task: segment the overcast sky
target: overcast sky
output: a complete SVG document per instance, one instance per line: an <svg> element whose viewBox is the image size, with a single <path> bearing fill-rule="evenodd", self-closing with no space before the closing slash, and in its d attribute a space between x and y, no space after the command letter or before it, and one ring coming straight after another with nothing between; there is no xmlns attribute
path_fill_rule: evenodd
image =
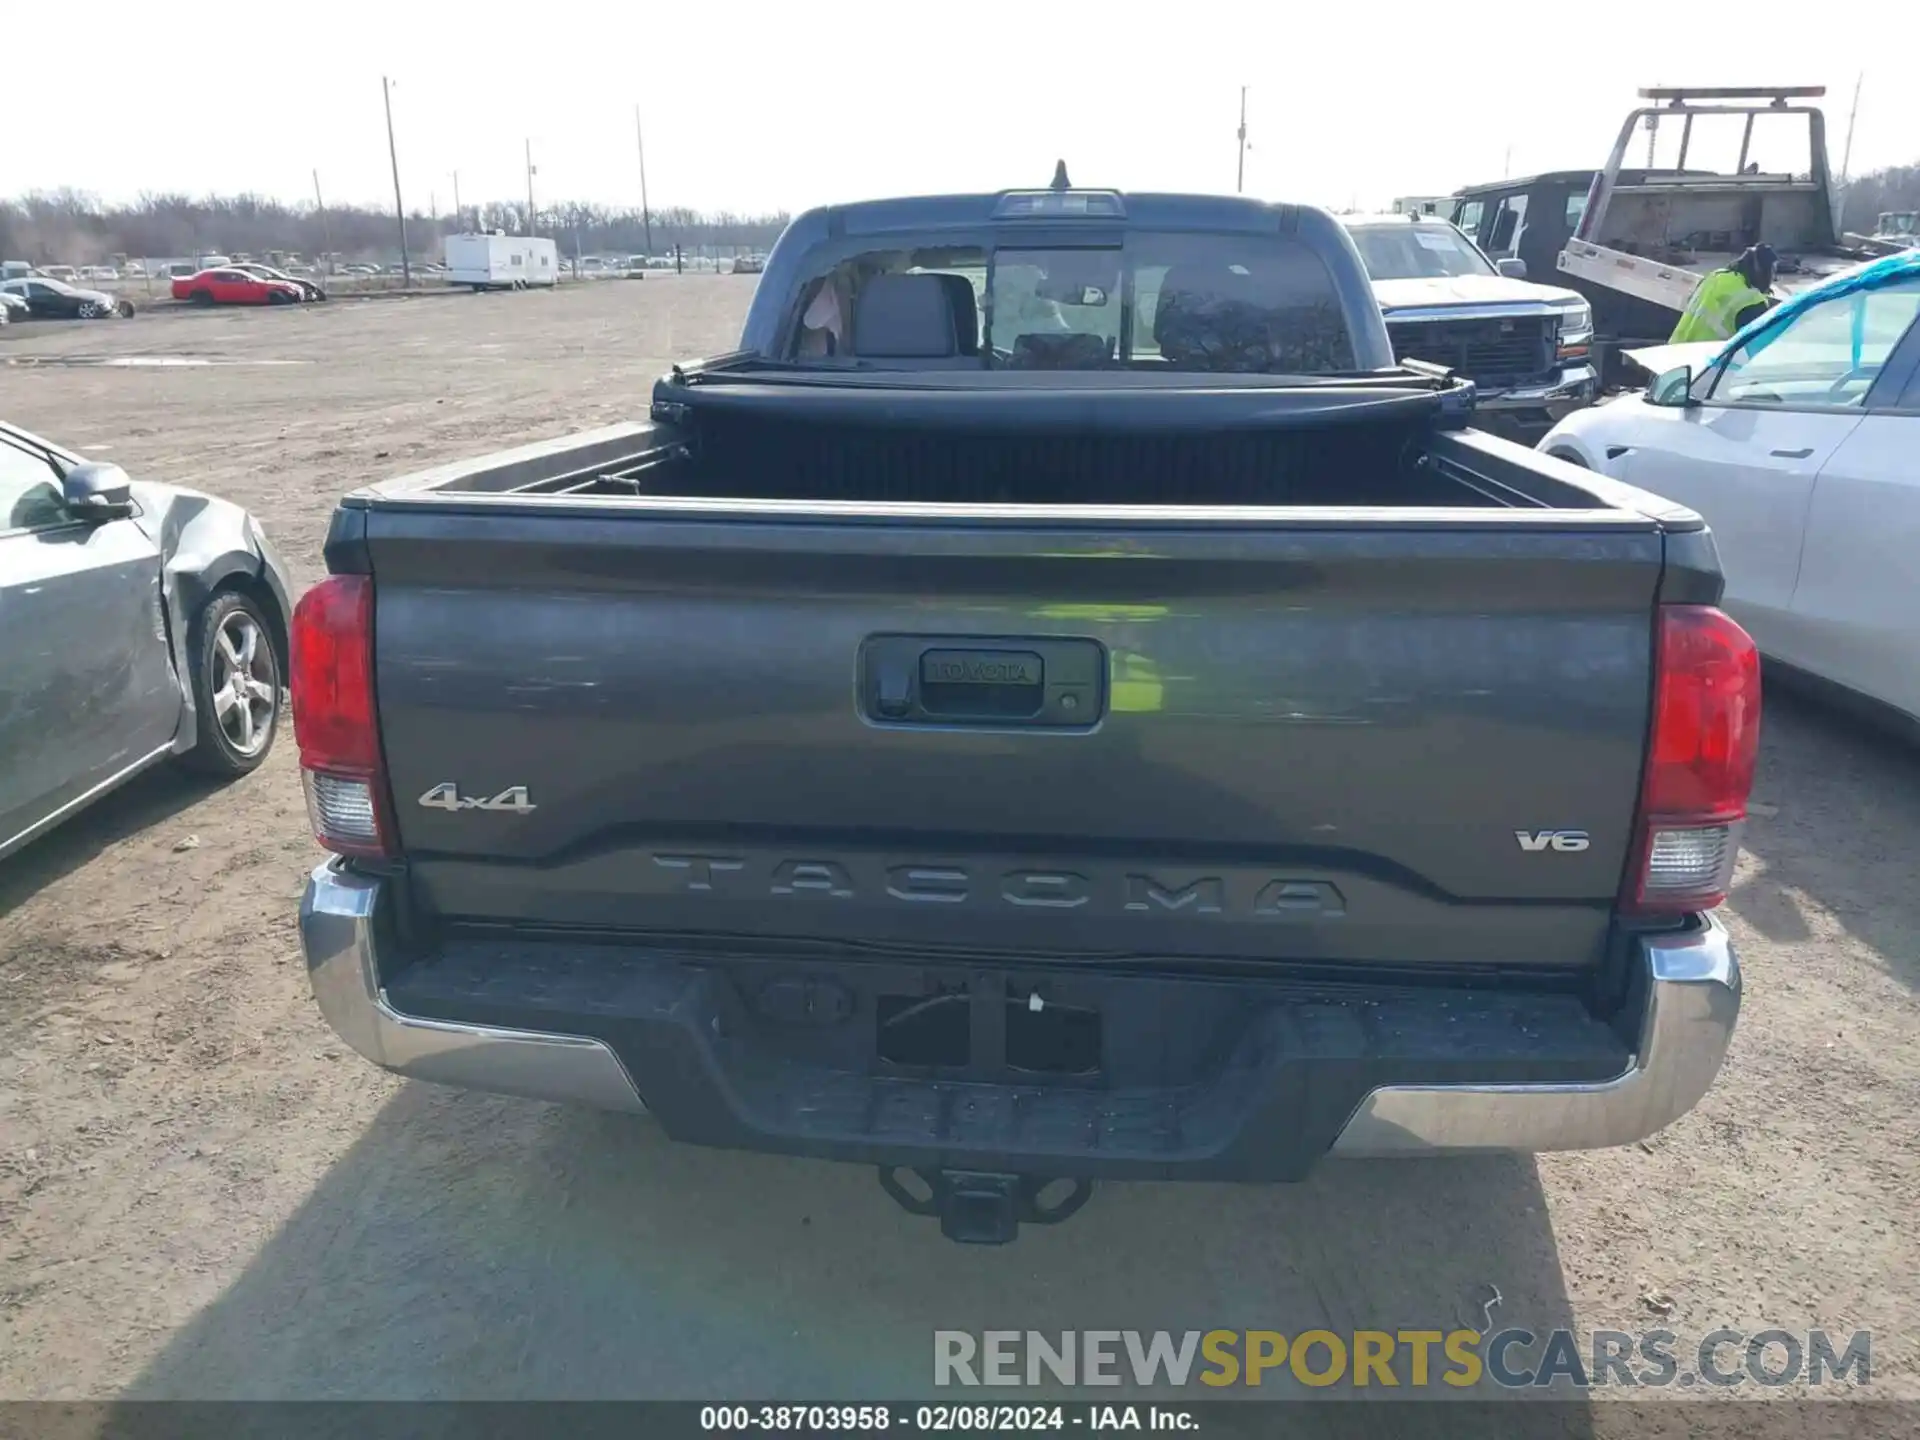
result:
<svg viewBox="0 0 1920 1440"><path fill-rule="evenodd" d="M1062 155L1078 185L1231 192L1240 85L1249 86L1247 192L1345 207L1539 170L1599 165L1638 86L1657 83L1826 84L1832 164L1838 172L1856 76L1866 72L1853 149L1854 171L1920 160L1920 115L1903 89L1920 23L1901 2L1880 9L1915 28L1875 66L1849 20L1823 24L1818 7L1748 3L1687 7L1687 19L1644 4L1447 3L1073 4L1042 0L934 5L709 0L669 5L446 0L197 9L94 0L33 22L34 43L7 62L0 92L0 194L67 186L122 200L144 191L241 192L310 200L316 168L328 200L391 201L380 75L391 74L402 184L410 207L450 209L457 170L462 201L526 197L524 140L532 139L538 203L564 197L635 206L639 197L633 106L643 107L651 203L754 212L872 196L1043 184Z"/></svg>

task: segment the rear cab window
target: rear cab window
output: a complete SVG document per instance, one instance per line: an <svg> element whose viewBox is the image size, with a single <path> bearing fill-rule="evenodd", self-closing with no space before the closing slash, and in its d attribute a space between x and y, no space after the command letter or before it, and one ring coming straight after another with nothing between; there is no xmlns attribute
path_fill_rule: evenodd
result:
<svg viewBox="0 0 1920 1440"><path fill-rule="evenodd" d="M991 244L875 250L844 259L804 284L788 359L885 367L930 365L1025 370L1135 369L1321 375L1353 372L1354 353L1332 276L1312 247L1279 235L1142 230L1116 235L1106 243L1062 244L1010 230ZM880 276L945 276L953 305L955 331L951 348L907 360L859 354L859 311ZM973 303L952 287L962 279Z"/></svg>

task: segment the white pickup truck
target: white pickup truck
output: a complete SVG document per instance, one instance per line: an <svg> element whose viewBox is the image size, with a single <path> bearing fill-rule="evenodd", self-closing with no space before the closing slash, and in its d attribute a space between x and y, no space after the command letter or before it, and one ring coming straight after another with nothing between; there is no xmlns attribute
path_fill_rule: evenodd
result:
<svg viewBox="0 0 1920 1440"><path fill-rule="evenodd" d="M1531 444L1567 414L1592 402L1599 384L1589 356L1593 314L1584 298L1570 290L1527 281L1525 261L1509 258L1494 262L1450 222L1427 213L1401 213L1341 217L1368 271L1397 358L1444 365L1476 383L1475 425Z"/></svg>

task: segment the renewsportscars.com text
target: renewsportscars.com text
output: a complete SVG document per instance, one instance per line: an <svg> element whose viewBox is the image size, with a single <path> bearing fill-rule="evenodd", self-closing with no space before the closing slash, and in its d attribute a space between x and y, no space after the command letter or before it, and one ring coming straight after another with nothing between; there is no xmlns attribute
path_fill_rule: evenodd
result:
<svg viewBox="0 0 1920 1440"><path fill-rule="evenodd" d="M1840 1340L1819 1329L1805 1332L1714 1330L1688 1341L1671 1331L1593 1331L1584 1344L1573 1331L1506 1328L1494 1331L1424 1329L1284 1332L1260 1330L1164 1331L935 1331L934 1382L941 1386L1259 1386L1268 1381L1318 1387L1471 1387L1487 1383L1506 1388L1716 1388L1842 1385L1859 1388L1871 1383L1871 1334L1860 1330Z"/></svg>

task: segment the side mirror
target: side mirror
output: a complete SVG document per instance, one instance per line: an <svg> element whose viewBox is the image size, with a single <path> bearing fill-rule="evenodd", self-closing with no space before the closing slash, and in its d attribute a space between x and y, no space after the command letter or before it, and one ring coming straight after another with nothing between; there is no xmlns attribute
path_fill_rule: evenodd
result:
<svg viewBox="0 0 1920 1440"><path fill-rule="evenodd" d="M78 520L107 520L131 516L133 509L130 478L116 463L88 461L75 466L65 474L63 485L63 496L67 506Z"/></svg>
<svg viewBox="0 0 1920 1440"><path fill-rule="evenodd" d="M1528 268L1525 260L1517 257L1502 257L1495 260L1496 272L1507 279L1526 280L1528 275Z"/></svg>
<svg viewBox="0 0 1920 1440"><path fill-rule="evenodd" d="M1687 408L1697 404L1691 394L1693 375L1690 366L1682 365L1658 374L1649 384L1644 397L1649 404L1673 408Z"/></svg>

